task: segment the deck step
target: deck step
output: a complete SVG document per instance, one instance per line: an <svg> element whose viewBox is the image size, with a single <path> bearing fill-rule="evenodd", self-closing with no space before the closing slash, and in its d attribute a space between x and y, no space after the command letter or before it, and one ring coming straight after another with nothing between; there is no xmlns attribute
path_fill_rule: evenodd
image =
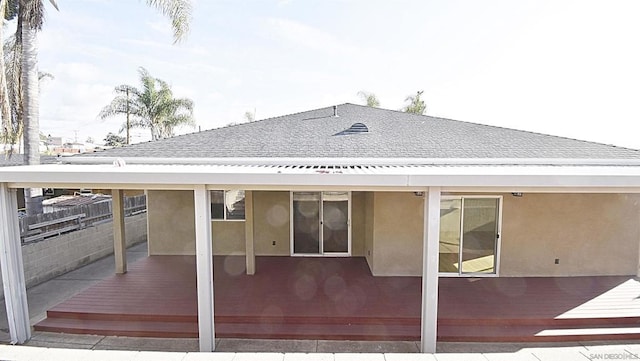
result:
<svg viewBox="0 0 640 361"><path fill-rule="evenodd" d="M564 324L557 322L566 320L534 320L530 319L512 320L495 320L491 319L479 320L439 320L438 331L438 340L453 342L554 342L623 339L640 339L640 320L631 318L618 320L610 319L579 319L578 324L572 324L573 320L569 320ZM300 317L291 319L259 317L218 316L216 320L216 337L285 339L289 338L306 339L350 340L418 340L420 336L420 320L394 320L327 318L322 320L314 318L305 319ZM85 315L90 319L84 319L73 313L66 319L64 313L55 313L35 326L36 330L42 331L139 337L192 338L198 335L197 321L153 319L149 315L136 319L139 315L122 315L108 320L106 315Z"/></svg>
<svg viewBox="0 0 640 361"><path fill-rule="evenodd" d="M408 325L340 324L297 324L255 323L251 322L247 323L233 322L235 323L216 323L216 336L223 338L296 339L358 340L419 340L420 325ZM136 337L185 338L198 338L198 323L144 321L119 321L49 318L34 326L37 331L60 332L74 334L95 334L109 336L114 335Z"/></svg>
<svg viewBox="0 0 640 361"><path fill-rule="evenodd" d="M574 327L576 326L591 327L595 325L599 326L610 325L608 326L623 325L635 325L640 328L640 317L583 318L484 318L480 317L471 319L459 318L438 318L438 325L464 326L467 325L472 326L476 325L487 326L538 326L553 327L557 328L562 327Z"/></svg>
<svg viewBox="0 0 640 361"><path fill-rule="evenodd" d="M198 338L198 328L197 323L189 322L168 322L146 321L98 320L65 319L61 318L47 318L34 326L34 329L38 331L57 332L75 334L90 334L110 336L148 337L171 338Z"/></svg>
<svg viewBox="0 0 640 361"><path fill-rule="evenodd" d="M559 342L578 341L640 339L640 327L635 325L626 325L622 324L615 326L608 324L593 324L589 326L574 326L564 327L537 325L438 325L438 341L457 342Z"/></svg>
<svg viewBox="0 0 640 361"><path fill-rule="evenodd" d="M280 316L246 315L242 316L234 315L215 315L215 323L227 323L282 324L348 324L379 325L391 324L420 326L420 318L413 318L367 317L325 317L303 316ZM197 323L197 315L187 315L165 314L161 315L153 314L131 313L81 312L54 308L46 312L48 320L57 318L66 319L91 320L126 321L138 321L175 322L188 322Z"/></svg>

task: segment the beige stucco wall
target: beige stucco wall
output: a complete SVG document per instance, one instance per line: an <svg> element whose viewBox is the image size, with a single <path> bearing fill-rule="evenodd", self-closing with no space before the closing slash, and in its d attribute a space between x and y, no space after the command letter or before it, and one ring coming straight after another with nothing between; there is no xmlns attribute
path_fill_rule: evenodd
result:
<svg viewBox="0 0 640 361"><path fill-rule="evenodd" d="M195 226L193 192L189 191L147 191L149 222L149 254L154 255L169 255L173 254L188 255L195 254ZM254 246L256 256L290 256L290 192L282 191L253 191L254 221ZM245 221L212 221L212 230L213 252L217 255L245 255ZM355 257L364 255L365 233L365 193L355 192L352 196L352 253Z"/></svg>
<svg viewBox="0 0 640 361"><path fill-rule="evenodd" d="M374 207L375 201L373 192L366 192L364 195L364 243L364 254L371 270L374 268L373 250L374 220Z"/></svg>
<svg viewBox="0 0 640 361"><path fill-rule="evenodd" d="M352 256L361 257L365 255L365 231L366 227L365 218L365 200L366 194L363 192L352 192L351 217Z"/></svg>
<svg viewBox="0 0 640 361"><path fill-rule="evenodd" d="M541 194L525 193L522 198L503 193L503 211L499 276L610 275L634 275L638 273L640 246L640 195L594 194ZM353 192L352 197L352 255L366 257L373 274L381 276L404 275L416 276L421 274L423 219L423 197L417 197L411 192ZM193 191L147 191L149 254L195 254L195 240L193 204ZM254 235L256 256L275 255L286 256L290 254L290 192L254 191ZM214 254L245 254L245 222L228 222L212 221ZM557 257L559 264L553 263Z"/></svg>
<svg viewBox="0 0 640 361"><path fill-rule="evenodd" d="M522 197L514 197L510 194L503 194L503 211L499 268L499 276L570 276L593 275L634 275L638 274L640 247L640 195L610 194L539 194L527 193ZM410 193L377 193L365 195L365 225L365 254L371 250L372 254L367 259L374 275L382 276L401 275L421 275L421 264L423 199ZM559 264L554 264L557 257Z"/></svg>
<svg viewBox="0 0 640 361"><path fill-rule="evenodd" d="M195 255L195 223L193 191L147 191L148 217L148 243L150 255ZM245 254L245 221L212 221L212 231L213 253L217 255L238 255Z"/></svg>
<svg viewBox="0 0 640 361"><path fill-rule="evenodd" d="M150 255L191 255L195 254L195 223L193 191L163 191L149 190L147 194L148 236L148 246Z"/></svg>
<svg viewBox="0 0 640 361"><path fill-rule="evenodd" d="M290 193L278 191L253 191L254 217L254 234L255 254L259 256L270 255L268 256L290 255Z"/></svg>
<svg viewBox="0 0 640 361"><path fill-rule="evenodd" d="M509 194L504 195L500 272L501 276L634 275L637 273L640 238L640 230L639 195L611 194L534 194L526 193L521 197L514 197ZM557 257L559 264L553 263Z"/></svg>
<svg viewBox="0 0 640 361"><path fill-rule="evenodd" d="M412 192L375 192L373 196L373 232L372 261L370 265L373 274L377 276L412 276L421 274L422 258L423 220L423 205L424 197L417 196Z"/></svg>
<svg viewBox="0 0 640 361"><path fill-rule="evenodd" d="M214 255L244 255L246 250L245 235L245 221L224 221L216 220L212 222L212 230L213 251Z"/></svg>

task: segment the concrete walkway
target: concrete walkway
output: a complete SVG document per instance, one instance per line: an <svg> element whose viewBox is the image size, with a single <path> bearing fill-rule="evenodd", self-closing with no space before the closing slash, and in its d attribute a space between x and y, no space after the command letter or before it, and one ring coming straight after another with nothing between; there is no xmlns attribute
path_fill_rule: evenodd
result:
<svg viewBox="0 0 640 361"><path fill-rule="evenodd" d="M32 339L23 346L6 345L9 341L4 300L0 304L0 360L231 360L410 360L463 360L467 361L486 360L640 360L640 342L601 342L536 344L526 343L438 343L436 355L418 354L420 345L416 342L380 342L305 340L269 340L217 339L216 353L198 353L198 339L166 339L64 334L41 332L34 332ZM47 309L114 273L114 257L108 257L29 289L28 300L32 324L44 319ZM128 261L133 262L147 255L146 243L129 248L127 253Z"/></svg>

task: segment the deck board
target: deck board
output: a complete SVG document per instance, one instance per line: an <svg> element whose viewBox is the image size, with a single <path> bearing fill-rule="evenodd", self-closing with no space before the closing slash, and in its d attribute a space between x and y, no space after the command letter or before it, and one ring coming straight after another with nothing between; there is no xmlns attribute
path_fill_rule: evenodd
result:
<svg viewBox="0 0 640 361"><path fill-rule="evenodd" d="M244 275L244 256L220 257L214 258L214 282L216 329L218 337L306 338L393 340L414 340L420 337L421 279L417 277L373 277L364 258L328 258L260 257L256 258L256 275ZM601 334L602 339L614 337L640 338L640 283L636 277L605 277L521 278L440 278L438 319L440 340L472 340L475 333L477 340L539 340L598 339L597 329L616 329L615 333ZM128 274L111 276L49 310L47 319L35 326L41 330L104 334L145 335L160 337L197 337L197 305L195 256L151 256L130 264Z"/></svg>

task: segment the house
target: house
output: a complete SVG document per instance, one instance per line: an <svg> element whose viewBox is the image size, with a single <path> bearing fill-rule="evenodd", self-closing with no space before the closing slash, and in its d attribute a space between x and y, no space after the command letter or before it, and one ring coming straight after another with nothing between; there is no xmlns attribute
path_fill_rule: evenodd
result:
<svg viewBox="0 0 640 361"><path fill-rule="evenodd" d="M201 351L214 350L212 255L244 255L248 274L256 273L256 256L315 257L364 257L372 275L379 277L422 277L421 339L423 352L434 352L437 331L439 277L511 277L640 276L640 151L535 133L349 104L340 105L62 159L64 164L0 169L0 223L12 224L11 189L28 186L112 189L116 214L122 190L143 189L147 195L149 255L195 255L197 270L198 324ZM15 230L4 226L0 245L9 251L2 260L5 285L20 285L19 252L15 252ZM20 286L5 292L15 325L11 332L19 343L29 336ZM115 213L117 270L127 272L122 247L123 231Z"/></svg>

